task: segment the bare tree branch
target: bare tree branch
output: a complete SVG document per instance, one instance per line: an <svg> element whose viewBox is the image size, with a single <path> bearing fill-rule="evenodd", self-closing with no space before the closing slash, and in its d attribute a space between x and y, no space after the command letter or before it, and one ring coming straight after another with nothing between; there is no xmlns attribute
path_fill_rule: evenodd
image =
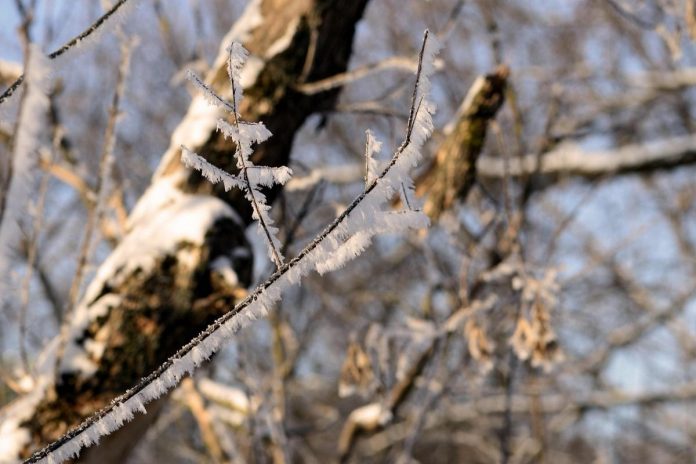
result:
<svg viewBox="0 0 696 464"><path fill-rule="evenodd" d="M681 136L637 144L630 144L611 150L586 151L574 145L562 145L556 149L540 156L528 155L520 159L516 158L508 160L507 174L513 177L519 177L537 174L547 183L552 183L567 177L576 177L588 179L618 175L655 172L662 170L669 170L696 163L696 136ZM488 156L479 159L477 166L479 176L485 179L502 179L506 174L506 162L502 159Z"/></svg>

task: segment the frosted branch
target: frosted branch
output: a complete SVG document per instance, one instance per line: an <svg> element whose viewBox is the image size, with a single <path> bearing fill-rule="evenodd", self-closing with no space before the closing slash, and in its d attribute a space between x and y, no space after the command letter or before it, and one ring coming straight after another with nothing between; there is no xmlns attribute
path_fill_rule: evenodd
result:
<svg viewBox="0 0 696 464"><path fill-rule="evenodd" d="M226 192L233 188L244 189L245 185L240 179L213 165L200 156L190 150L186 146L181 146L182 152L181 159L185 165L193 169L200 171L202 175L212 183L217 183L222 182Z"/></svg>
<svg viewBox="0 0 696 464"><path fill-rule="evenodd" d="M278 269L282 266L284 260L280 251L282 247L277 237L278 229L273 226L265 196L259 186L271 187L275 184L284 184L290 179L292 171L284 166L275 168L271 167L254 166L250 159L253 143L260 143L268 139L271 135L270 131L261 123L243 122L238 117L238 105L243 96L242 87L240 83L241 70L249 54L241 44L235 42L228 49L228 73L232 90L232 104L228 103L193 73L189 72L189 78L203 93L206 99L212 104L226 109L232 115L233 125L222 119L217 120L217 129L237 144L235 154L240 172L239 176L233 176L212 165L182 145L182 158L185 164L199 170L212 182L223 181L227 191L233 186L241 188L252 207L252 218L257 221L260 231L267 241L269 248L269 256Z"/></svg>
<svg viewBox="0 0 696 464"><path fill-rule="evenodd" d="M189 81L193 83L195 87L199 89L205 98L211 105L220 107L232 113L234 110L233 106L220 97L192 71L188 70L186 74Z"/></svg>

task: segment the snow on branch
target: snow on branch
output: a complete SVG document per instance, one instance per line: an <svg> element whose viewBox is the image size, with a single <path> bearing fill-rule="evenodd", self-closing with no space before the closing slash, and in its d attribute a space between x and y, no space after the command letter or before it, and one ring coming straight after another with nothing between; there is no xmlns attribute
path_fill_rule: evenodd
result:
<svg viewBox="0 0 696 464"><path fill-rule="evenodd" d="M234 110L233 106L227 102L221 97L219 96L192 71L188 70L186 74L189 81L202 92L203 96L207 100L209 104L220 107L232 113Z"/></svg>
<svg viewBox="0 0 696 464"><path fill-rule="evenodd" d="M510 159L507 163L489 156L478 159L477 170L480 177L491 179L499 179L507 176L516 177L534 175L543 176L550 181L563 177L573 176L588 179L595 179L599 177L637 173L648 173L660 170L667 170L696 163L696 135L685 135L625 145L610 149L593 151L585 150L579 145L571 142L563 143L553 150L541 155L530 154Z"/></svg>
<svg viewBox="0 0 696 464"><path fill-rule="evenodd" d="M422 227L428 224L428 218L420 211L394 211L389 207L391 198L395 195L412 167L420 160L423 144L432 132L432 115L435 107L428 99L433 60L439 48L436 42L426 31L419 57L419 64L409 123L405 139L382 170L352 203L293 259L279 267L275 273L251 292L248 297L218 319L145 378L61 438L31 456L25 463L48 462L57 463L78 456L81 449L96 443L102 437L114 431L133 418L136 412L145 413L144 405L161 396L174 387L184 375L191 373L216 352L241 328L258 318L264 316L287 288L300 282L301 278L313 270L323 272L338 268L357 255L368 245L372 237L378 233L399 231L412 227ZM240 145L248 143L248 139L238 141ZM246 186L250 185L247 177Z"/></svg>
<svg viewBox="0 0 696 464"><path fill-rule="evenodd" d="M128 13L129 8L122 8L128 4L132 5L136 1L122 0L118 0L114 5L101 16L85 30L48 55L48 58L52 60L57 58L74 48L82 45L88 38L92 43L96 42L95 38L98 32L101 32L103 25L109 21L119 16L122 18ZM25 79L24 74L21 74L0 96L0 105L14 94L18 88L22 85Z"/></svg>

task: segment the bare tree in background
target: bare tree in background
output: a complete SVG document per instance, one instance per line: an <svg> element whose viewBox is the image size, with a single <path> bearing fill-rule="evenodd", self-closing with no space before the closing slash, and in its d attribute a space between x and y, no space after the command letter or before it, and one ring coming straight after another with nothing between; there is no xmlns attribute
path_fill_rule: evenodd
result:
<svg viewBox="0 0 696 464"><path fill-rule="evenodd" d="M275 136L257 147L254 164L292 167L296 177L284 188L271 191L284 254L291 257L363 188L371 166L382 166L388 155L376 153L371 164L362 159L365 126L391 146L404 134L421 31L428 27L444 43L433 93L439 106L429 163L418 172L414 196L405 184L399 207L424 210L432 219L429 232L381 239L361 258L335 274L311 277L285 297L268 318L241 332L233 344L167 398L85 455L84 459L181 462L692 462L696 381L693 376L695 251L693 164L696 159L693 109L696 57L693 2L585 0L551 2L434 0L353 2L319 1L138 1L137 13L108 26L90 49L69 51L58 58L32 175L37 185L16 239L2 255L8 279L18 284L3 297L0 401L8 411L32 393L45 352L66 356L84 351L81 366L66 365L24 423L31 432L23 457L58 437L145 376L272 271L250 230L251 210L240 194L211 184L179 162L182 143L218 166L234 171L233 143L223 138L181 76L192 68L217 92L229 98L225 48L231 39L241 40L251 53L241 113L246 120L263 121ZM22 53L34 41L52 51L118 2L87 2L83 12L71 2L7 1L0 40L9 55L0 55L0 91L18 78ZM134 240L142 230L164 240L203 218L190 208L174 223L172 214L193 197L236 212L206 225L204 240L161 253L156 240ZM32 82L0 106L0 198L5 199L11 174L6 167L16 149L23 96ZM130 244L149 264L113 258ZM157 202L163 186L177 190L170 203ZM64 324L97 313L76 332ZM69 340L43 348L61 329ZM12 421L5 412L0 431Z"/></svg>

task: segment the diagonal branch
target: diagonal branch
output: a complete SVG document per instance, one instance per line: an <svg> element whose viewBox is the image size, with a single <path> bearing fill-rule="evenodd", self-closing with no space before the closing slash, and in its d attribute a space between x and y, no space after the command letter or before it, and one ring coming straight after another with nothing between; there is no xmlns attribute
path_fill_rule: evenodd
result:
<svg viewBox="0 0 696 464"><path fill-rule="evenodd" d="M110 9L101 16L85 30L67 42L61 47L49 54L48 57L53 60L64 54L74 47L79 45L95 33L119 11L129 0L118 0ZM0 96L0 105L14 94L19 87L24 83L24 74L21 74Z"/></svg>

